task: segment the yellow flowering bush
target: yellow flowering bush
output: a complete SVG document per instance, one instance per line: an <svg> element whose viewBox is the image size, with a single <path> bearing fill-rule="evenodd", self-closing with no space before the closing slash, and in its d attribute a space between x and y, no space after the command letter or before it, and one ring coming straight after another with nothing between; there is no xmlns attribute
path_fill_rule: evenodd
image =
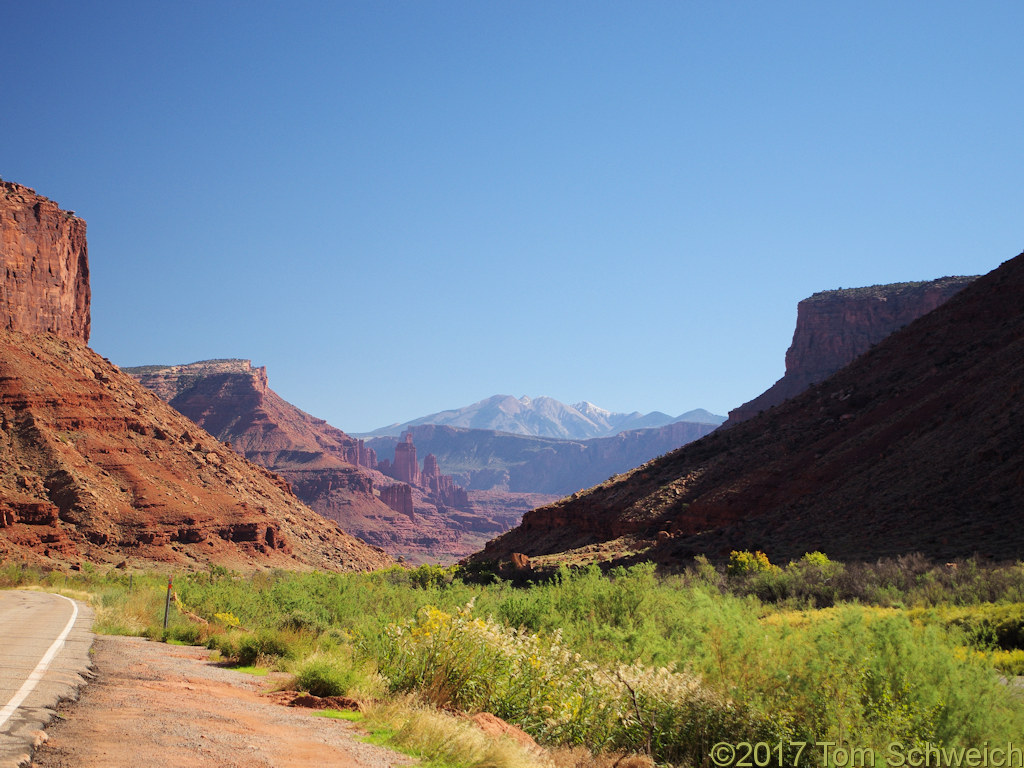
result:
<svg viewBox="0 0 1024 768"><path fill-rule="evenodd" d="M215 613L214 616L215 620L226 628L234 628L240 626L240 619L230 612L224 612L222 613Z"/></svg>
<svg viewBox="0 0 1024 768"><path fill-rule="evenodd" d="M754 552L733 550L730 554L726 572L731 576L735 576L752 573L757 573L778 570L769 560L766 554L758 550Z"/></svg>

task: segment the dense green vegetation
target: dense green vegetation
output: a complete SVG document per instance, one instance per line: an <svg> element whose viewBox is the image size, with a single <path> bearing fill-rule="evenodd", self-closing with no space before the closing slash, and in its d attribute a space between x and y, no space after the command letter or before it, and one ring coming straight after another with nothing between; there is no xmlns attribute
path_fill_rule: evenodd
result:
<svg viewBox="0 0 1024 768"><path fill-rule="evenodd" d="M493 713L524 728L542 743L651 754L658 763L705 765L710 748L719 741L776 743L834 741L884 751L890 742L968 747L1019 739L1024 730L1024 698L1002 682L999 674L1020 674L1024 661L1024 565L989 567L974 561L935 565L915 556L868 565L835 563L817 552L780 568L759 553L735 553L725 568L700 559L682 574L660 575L649 564L611 571L562 569L542 582L514 585L487 572L432 566L350 575L272 572L242 576L219 570L178 577L168 630L162 628L166 581L152 575L90 572L71 576L34 574L9 566L0 572L0 585L31 581L88 585L94 590L98 630L207 644L238 664L276 665L293 673L298 686L317 695L344 694L383 702L406 692L435 706ZM822 756L814 751L802 754L800 765L815 764Z"/></svg>

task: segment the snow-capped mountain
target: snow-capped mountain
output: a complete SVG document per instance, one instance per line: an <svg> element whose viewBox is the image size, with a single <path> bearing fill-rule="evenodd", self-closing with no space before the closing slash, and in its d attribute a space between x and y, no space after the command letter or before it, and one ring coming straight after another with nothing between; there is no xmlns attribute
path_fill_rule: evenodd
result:
<svg viewBox="0 0 1024 768"><path fill-rule="evenodd" d="M698 409L676 417L657 411L645 414L635 411L631 413L617 413L606 410L586 401L568 405L549 397L515 397L507 395L496 395L466 407L438 412L403 423L398 423L375 430L362 436L400 435L408 427L430 424L476 429L492 430L530 436L570 439L583 439L611 436L627 430L657 427L680 421L689 421L705 424L721 424L726 418Z"/></svg>

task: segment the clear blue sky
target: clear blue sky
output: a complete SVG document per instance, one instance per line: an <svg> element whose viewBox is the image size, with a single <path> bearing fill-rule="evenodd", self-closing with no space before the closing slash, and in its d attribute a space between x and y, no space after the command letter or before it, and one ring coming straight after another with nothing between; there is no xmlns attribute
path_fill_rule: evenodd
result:
<svg viewBox="0 0 1024 768"><path fill-rule="evenodd" d="M1024 248L1024 71L1020 59L1024 2L688 2L438 1L85 3L35 0L0 3L0 50L3 54L0 175L34 188L87 219L92 272L94 349L121 365L188 362L211 357L243 357L268 366L271 386L297 405L348 431L362 431L503 393L592 401L610 410L725 411L760 393L781 375L799 300L818 290L986 272Z"/></svg>

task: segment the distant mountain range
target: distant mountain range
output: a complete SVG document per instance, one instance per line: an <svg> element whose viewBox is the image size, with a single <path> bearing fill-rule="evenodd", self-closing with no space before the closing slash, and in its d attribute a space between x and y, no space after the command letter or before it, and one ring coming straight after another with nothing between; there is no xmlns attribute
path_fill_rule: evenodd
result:
<svg viewBox="0 0 1024 768"><path fill-rule="evenodd" d="M471 491L566 495L595 484L704 436L718 428L717 424L682 421L659 427L624 431L609 437L574 440L513 434L503 432L432 425L411 426L406 432L423 452L433 454L445 472L453 476L455 482ZM366 439L365 446L381 456L392 456L401 438L390 436Z"/></svg>
<svg viewBox="0 0 1024 768"><path fill-rule="evenodd" d="M480 429L520 435L578 440L612 436L628 430L655 428L682 421L693 423L718 425L724 422L726 417L713 414L703 409L697 409L674 417L659 411L643 414L639 412L617 413L606 410L586 401L569 405L549 397L515 397L507 395L495 395L471 405L428 415L403 423L396 423L358 436L367 437L398 436L411 427L426 425L448 426L466 429Z"/></svg>

